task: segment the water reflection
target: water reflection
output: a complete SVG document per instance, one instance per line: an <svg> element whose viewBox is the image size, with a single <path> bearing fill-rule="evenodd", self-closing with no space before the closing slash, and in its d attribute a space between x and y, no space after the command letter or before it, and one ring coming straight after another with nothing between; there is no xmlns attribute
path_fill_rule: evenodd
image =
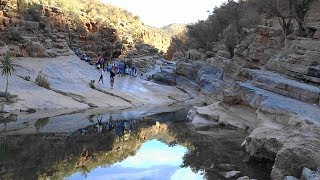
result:
<svg viewBox="0 0 320 180"><path fill-rule="evenodd" d="M180 145L170 147L164 143L158 140L151 140L145 142L141 147L135 156L129 157L123 161L115 164L109 167L99 167L93 170L89 174L76 173L70 177L64 178L69 180L90 179L98 180L101 179L148 179L160 180L167 179L182 179L186 177L189 179L203 179L203 175L199 172L197 173L193 173L190 168L181 168L180 166L183 162L182 158L188 150L187 148Z"/></svg>
<svg viewBox="0 0 320 180"><path fill-rule="evenodd" d="M30 134L22 132L31 126L19 129L19 134L12 134L0 135L2 139L0 146L0 179L85 179L128 179L135 179L195 179L204 177L208 179L225 179L223 175L226 171L237 170L250 177L260 179L268 179L270 169L263 166L251 165L244 161L245 153L240 149L240 145L247 134L244 130L227 129L223 127L214 127L201 131L197 131L185 121L186 111L177 111L136 118L129 117L125 118L120 114L101 114L78 120L72 114L59 119L52 118L35 120L35 125L40 131ZM51 132L59 127L73 131L71 133ZM90 125L80 124L86 123L90 120ZM79 123L74 125L74 121Z"/></svg>

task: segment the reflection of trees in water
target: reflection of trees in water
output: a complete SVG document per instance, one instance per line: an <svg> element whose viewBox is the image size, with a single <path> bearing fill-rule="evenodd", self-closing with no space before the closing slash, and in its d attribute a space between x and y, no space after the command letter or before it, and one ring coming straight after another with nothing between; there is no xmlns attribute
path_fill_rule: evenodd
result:
<svg viewBox="0 0 320 180"><path fill-rule="evenodd" d="M77 172L81 172L86 174L98 166L109 166L115 163L122 161L128 157L135 155L140 146L147 140L152 139L163 139L165 143L174 142L175 136L172 132L168 132L168 128L166 124L153 123L147 122L139 122L134 130L124 134L113 134L106 130L99 133L96 130L96 124L83 129L87 131L82 134L75 134L71 135L50 133L40 134L16 135L7 137L11 153L13 155L10 161L0 162L0 167L5 167L6 171L0 171L0 177L4 179L40 179L38 178L62 179L66 176L69 176ZM43 119L36 122L39 129L46 124L48 120Z"/></svg>
<svg viewBox="0 0 320 180"><path fill-rule="evenodd" d="M7 161L9 158L10 154L9 149L9 145L6 138L1 138L0 141L0 162L5 161Z"/></svg>

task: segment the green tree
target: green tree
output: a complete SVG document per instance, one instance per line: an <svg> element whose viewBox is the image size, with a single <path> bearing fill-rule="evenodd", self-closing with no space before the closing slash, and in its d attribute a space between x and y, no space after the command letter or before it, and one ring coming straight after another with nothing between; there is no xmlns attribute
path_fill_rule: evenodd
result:
<svg viewBox="0 0 320 180"><path fill-rule="evenodd" d="M14 66L14 65L11 60L9 55L7 54L2 58L1 63L0 70L1 68L1 74L2 76L6 76L7 79L6 83L6 87L5 94L7 94L8 88L8 83L9 75L11 76L14 71L15 71Z"/></svg>

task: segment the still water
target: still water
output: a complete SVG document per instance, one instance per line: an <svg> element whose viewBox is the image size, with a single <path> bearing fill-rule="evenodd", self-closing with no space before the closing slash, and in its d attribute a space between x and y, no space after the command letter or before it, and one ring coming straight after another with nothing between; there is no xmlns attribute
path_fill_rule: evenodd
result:
<svg viewBox="0 0 320 180"><path fill-rule="evenodd" d="M63 113L55 116L44 117L40 114L28 114L9 121L0 122L0 162L0 179L24 179L28 180L39 179L67 180L98 179L125 180L130 179L180 179L184 180L203 179L225 179L226 172L233 171L241 171L241 175L257 179L268 179L272 167L267 164L259 164L248 161L246 153L239 147L248 134L244 129L230 129L218 126L196 129L186 121L187 109L176 110L163 112L163 110L153 110L151 114L147 114L140 110L128 110L103 113L100 109L98 113L94 109L86 112Z"/></svg>
<svg viewBox="0 0 320 180"><path fill-rule="evenodd" d="M134 156L129 157L123 161L112 165L109 167L100 166L96 168L87 174L81 173L76 173L69 177L63 178L66 180L80 180L85 179L100 180L111 179L115 180L134 179L152 179L157 180L170 179L174 180L189 179L199 180L205 178L201 172L193 173L190 167L184 168L180 167L183 163L183 156L187 153L188 149L180 145L170 146L158 140L150 140L145 142Z"/></svg>

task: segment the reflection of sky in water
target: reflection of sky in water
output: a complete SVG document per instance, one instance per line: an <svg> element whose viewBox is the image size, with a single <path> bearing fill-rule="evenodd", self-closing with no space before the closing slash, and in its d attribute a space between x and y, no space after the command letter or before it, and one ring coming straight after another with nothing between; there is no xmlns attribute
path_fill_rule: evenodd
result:
<svg viewBox="0 0 320 180"><path fill-rule="evenodd" d="M182 163L182 158L188 149L180 145L170 147L164 143L157 140L151 140L146 142L145 142L135 156L129 157L125 160L121 162L115 164L110 167L98 167L87 174L86 179L81 173L77 173L65 179L76 180L82 179L103 180L108 180L143 179L161 180L166 179L181 180L179 179L188 180L199 179L203 179L203 176L199 172L196 174L192 172L190 168L179 168Z"/></svg>

